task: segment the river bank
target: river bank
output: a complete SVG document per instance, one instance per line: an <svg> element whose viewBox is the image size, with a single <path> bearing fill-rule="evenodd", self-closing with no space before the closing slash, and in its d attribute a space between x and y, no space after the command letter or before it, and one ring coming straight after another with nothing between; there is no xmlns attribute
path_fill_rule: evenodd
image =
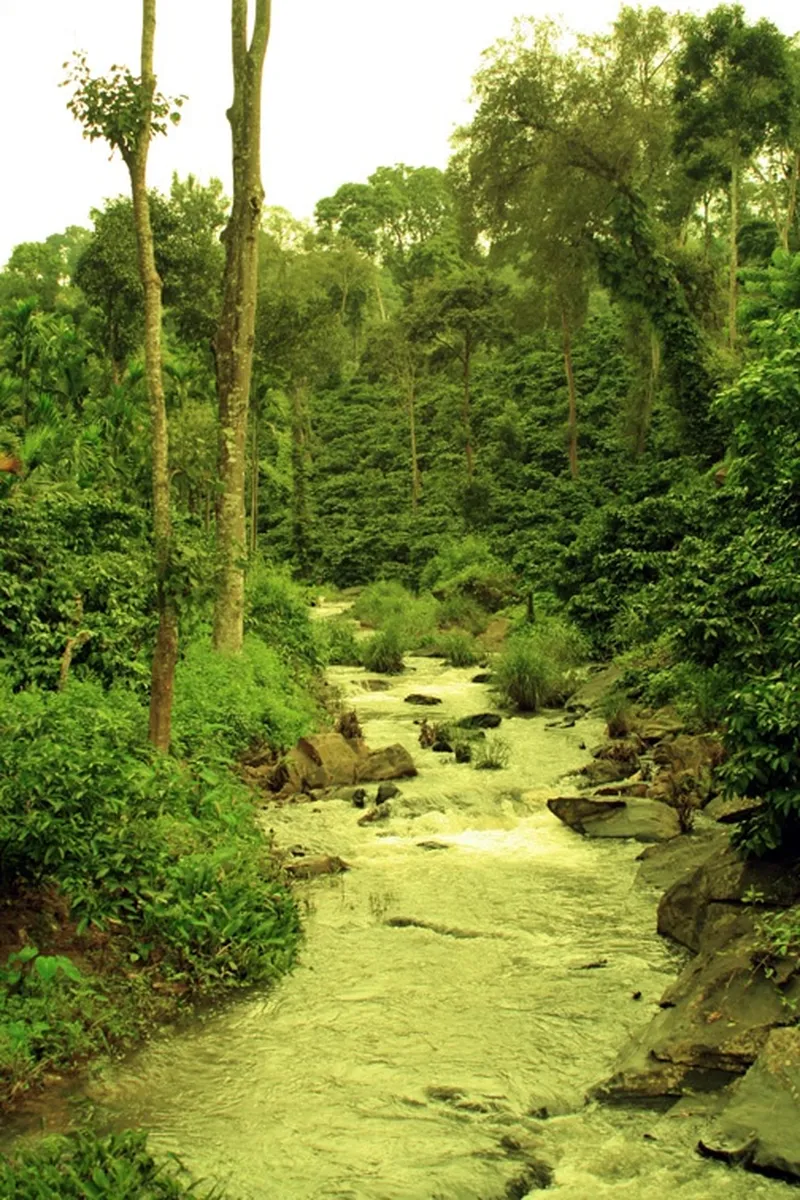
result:
<svg viewBox="0 0 800 1200"><path fill-rule="evenodd" d="M385 823L359 827L360 812L343 800L324 799L264 808L263 820L281 846L339 855L351 868L343 874L298 885L307 935L299 967L270 994L248 999L163 1038L93 1082L84 1096L113 1126L146 1125L154 1151L178 1151L196 1174L222 1177L235 1197L338 1197L483 1200L524 1193L551 1171L553 1193L568 1197L619 1195L686 1200L790 1195L786 1184L751 1177L697 1157L693 1150L703 1118L699 1101L667 1114L583 1105L585 1092L610 1074L622 1043L642 1031L686 956L655 933L658 887L635 882L637 843L586 841L556 821L545 805L563 775L590 761L586 749L602 735L602 722L585 716L571 728L548 728L548 716L505 719L499 731L510 746L510 764L504 771L478 771L418 746L420 710L403 700L411 692L431 692L441 699L436 717L457 719L492 707L487 686L470 682L475 669L448 668L430 659L408 659L409 670L372 690L366 671L334 667L329 676L358 714L371 747L400 742L414 754L420 774L403 782Z"/></svg>

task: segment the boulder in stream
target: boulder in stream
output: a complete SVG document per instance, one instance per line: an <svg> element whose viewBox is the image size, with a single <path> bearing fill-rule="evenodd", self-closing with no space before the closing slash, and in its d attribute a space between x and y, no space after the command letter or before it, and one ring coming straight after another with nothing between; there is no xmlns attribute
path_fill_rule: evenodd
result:
<svg viewBox="0 0 800 1200"><path fill-rule="evenodd" d="M324 875L337 874L349 870L349 864L336 855L313 855L293 858L285 867L286 873L296 879L307 879Z"/></svg>
<svg viewBox="0 0 800 1200"><path fill-rule="evenodd" d="M499 713L485 712L462 718L457 723L457 727L465 729L491 729L496 728L501 724L502 718Z"/></svg>
<svg viewBox="0 0 800 1200"><path fill-rule="evenodd" d="M742 859L732 847L726 845L720 850L716 850L702 863L667 890L661 898L658 911L658 932L675 940L695 951L705 948L712 929L729 908L741 913L744 906L744 897L751 889L759 895L759 904L772 908L787 908L800 900L800 870L792 869L781 863Z"/></svg>
<svg viewBox="0 0 800 1200"><path fill-rule="evenodd" d="M680 832L678 817L674 810L662 804L635 797L597 799L583 796L579 797L559 797L548 800L547 805L552 813L579 833L589 837L628 838L643 842L660 842L675 838Z"/></svg>
<svg viewBox="0 0 800 1200"><path fill-rule="evenodd" d="M737 1162L751 1169L796 1180L800 1179L800 1027L773 1028L757 1059L733 1090L732 1096L710 1134L702 1139L698 1147L701 1153L730 1162Z"/></svg>
<svg viewBox="0 0 800 1200"><path fill-rule="evenodd" d="M404 698L404 702L415 705L426 706L435 706L442 703L441 698L434 696L421 693L412 693Z"/></svg>
<svg viewBox="0 0 800 1200"><path fill-rule="evenodd" d="M416 776L417 769L408 751L398 742L382 749L370 752L359 761L357 769L357 781L361 783L366 782L380 782L386 780Z"/></svg>

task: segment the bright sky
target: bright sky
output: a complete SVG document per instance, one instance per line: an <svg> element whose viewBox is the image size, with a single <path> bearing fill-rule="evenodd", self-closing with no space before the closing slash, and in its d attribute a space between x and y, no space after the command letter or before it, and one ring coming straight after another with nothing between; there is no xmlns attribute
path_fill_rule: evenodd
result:
<svg viewBox="0 0 800 1200"><path fill-rule="evenodd" d="M284 206L300 218L312 215L316 201L347 181L363 181L379 164L446 165L451 130L467 118L470 83L482 50L509 32L515 15L561 15L571 28L588 30L606 27L620 7L615 0L556 0L552 6L512 0L273 0L273 23L265 77L263 161L268 204ZM100 74L119 61L137 70L141 4L135 0L0 0L0 264L19 241L39 240L72 224L89 225L89 209L128 189L126 170L100 143L88 144L67 110L62 65L74 49L86 49L91 68ZM228 0L160 0L155 63L162 92L188 94L182 124L151 149L150 184L167 191L173 169L206 180L215 174L228 184L230 148L225 111L231 97ZM800 21L794 0L745 0L749 18L769 17L785 32L794 33ZM662 0L663 8L703 11L717 3L686 4Z"/></svg>

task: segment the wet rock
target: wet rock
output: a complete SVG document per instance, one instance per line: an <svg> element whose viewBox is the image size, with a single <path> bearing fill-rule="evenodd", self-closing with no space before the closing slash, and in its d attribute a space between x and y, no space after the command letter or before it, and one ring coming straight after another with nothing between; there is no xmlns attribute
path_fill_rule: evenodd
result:
<svg viewBox="0 0 800 1200"><path fill-rule="evenodd" d="M456 763L469 763L472 759L472 748L468 742L461 742L456 744L454 749L455 759Z"/></svg>
<svg viewBox="0 0 800 1200"><path fill-rule="evenodd" d="M719 827L710 826L702 829L696 829L690 834L662 843L646 846L639 855L637 860L640 864L637 874L637 883L664 890L670 887L727 845L727 833Z"/></svg>
<svg viewBox="0 0 800 1200"><path fill-rule="evenodd" d="M430 839L432 840L426 840L416 843L417 846L427 851L431 851L446 850L450 848L448 844Z"/></svg>
<svg viewBox="0 0 800 1200"><path fill-rule="evenodd" d="M528 1164L523 1172L512 1179L507 1185L504 1194L504 1200L522 1200L534 1190L542 1190L550 1188L554 1180L553 1169L543 1159Z"/></svg>
<svg viewBox="0 0 800 1200"><path fill-rule="evenodd" d="M650 795L655 799L659 799L678 807L687 805L695 809L704 807L711 797L714 784L714 770L722 762L724 751L720 739L713 735L707 734L692 736L682 734L662 740L654 746L653 753L654 764L659 768L654 780Z"/></svg>
<svg viewBox="0 0 800 1200"><path fill-rule="evenodd" d="M676 837L680 831L677 815L672 809L648 800L633 797L622 799L601 799L585 797L560 797L547 801L548 807L558 818L581 834L592 837L628 838L645 842L660 842Z"/></svg>
<svg viewBox="0 0 800 1200"><path fill-rule="evenodd" d="M756 1061L733 1091L731 1098L711 1133L700 1141L698 1149L708 1156L739 1163L754 1170L800 1180L800 1028L773 1029Z"/></svg>
<svg viewBox="0 0 800 1200"><path fill-rule="evenodd" d="M377 793L375 802L377 806L387 803L391 799L400 794L400 790L393 782L385 782L380 784Z"/></svg>
<svg viewBox="0 0 800 1200"><path fill-rule="evenodd" d="M335 731L350 741L360 739L364 736L357 713L353 710L339 714L335 724Z"/></svg>
<svg viewBox="0 0 800 1200"><path fill-rule="evenodd" d="M338 733L332 732L313 735L300 739L297 744L273 770L267 780L267 785L273 792L296 793L339 785L346 785L355 783L359 759L357 745Z"/></svg>
<svg viewBox="0 0 800 1200"><path fill-rule="evenodd" d="M336 855L314 855L296 858L287 864L285 868L287 874L296 879L308 879L319 876L341 873L350 869L349 864Z"/></svg>
<svg viewBox="0 0 800 1200"><path fill-rule="evenodd" d="M695 951L701 950L705 928L711 916L714 923L714 907L718 905L742 905L745 894L752 889L760 895L760 903L767 907L787 908L800 899L800 870L780 863L744 860L727 844L723 849L713 853L699 866L670 887L659 903L657 924L658 932L675 940Z"/></svg>
<svg viewBox="0 0 800 1200"><path fill-rule="evenodd" d="M570 696L565 706L568 711L589 711L599 704L605 696L620 680L622 673L621 669L614 664L597 671Z"/></svg>
<svg viewBox="0 0 800 1200"><path fill-rule="evenodd" d="M670 707L665 707L654 712L651 716L639 719L636 723L636 731L643 741L650 744L658 742L670 735L676 735L682 732L684 728L684 722L674 709Z"/></svg>
<svg viewBox="0 0 800 1200"><path fill-rule="evenodd" d="M646 782L627 779L596 788L595 795L604 797L609 796L625 797L629 796L643 798L648 798L650 785Z"/></svg>
<svg viewBox="0 0 800 1200"><path fill-rule="evenodd" d="M492 672L480 672L472 677L471 682L475 684L488 684L492 682L494 677Z"/></svg>
<svg viewBox="0 0 800 1200"><path fill-rule="evenodd" d="M499 714L490 712L485 712L466 717L459 720L457 724L459 728L468 729L491 729L496 728L501 724L502 718Z"/></svg>
<svg viewBox="0 0 800 1200"><path fill-rule="evenodd" d="M364 788L354 786L336 788L330 795L331 799L340 800L358 807L364 807L367 798L367 794Z"/></svg>
<svg viewBox="0 0 800 1200"><path fill-rule="evenodd" d="M442 703L441 698L420 693L412 693L404 698L404 702L415 705L428 706L434 706Z"/></svg>
<svg viewBox="0 0 800 1200"><path fill-rule="evenodd" d="M595 1098L613 1100L678 1095L695 1089L710 1090L723 1085L748 1068L762 1051L773 1028L787 1021L787 1006L800 1000L800 980L795 975L781 988L753 966L753 935L749 933L691 960L662 997L663 1011L654 1017L639 1039L625 1051L612 1078L591 1093Z"/></svg>
<svg viewBox="0 0 800 1200"><path fill-rule="evenodd" d="M367 809L357 822L358 826L366 826L370 824L388 819L391 814L390 804L386 803L379 806L374 805Z"/></svg>
<svg viewBox="0 0 800 1200"><path fill-rule="evenodd" d="M612 759L600 758L588 764L577 773L586 779L588 786L600 786L628 778L637 771L637 763Z"/></svg>
<svg viewBox="0 0 800 1200"><path fill-rule="evenodd" d="M390 689L391 685L391 681L379 678L369 678L362 681L361 687L367 691L385 691Z"/></svg>
<svg viewBox="0 0 800 1200"><path fill-rule="evenodd" d="M357 782L378 782L391 779L416 776L417 769L408 751L401 744L397 743L384 748L368 753L367 757L358 763L356 778Z"/></svg>
<svg viewBox="0 0 800 1200"><path fill-rule="evenodd" d="M737 797L728 800L720 796L710 799L704 810L706 815L716 821L723 824L735 824L753 816L764 806L764 801L760 799Z"/></svg>
<svg viewBox="0 0 800 1200"><path fill-rule="evenodd" d="M438 737L431 746L432 751L436 753L453 753L453 746L448 740L441 737Z"/></svg>

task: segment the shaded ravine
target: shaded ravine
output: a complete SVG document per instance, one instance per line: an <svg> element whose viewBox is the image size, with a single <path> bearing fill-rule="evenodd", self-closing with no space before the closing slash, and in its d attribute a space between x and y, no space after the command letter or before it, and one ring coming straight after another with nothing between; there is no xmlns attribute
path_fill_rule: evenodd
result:
<svg viewBox="0 0 800 1200"><path fill-rule="evenodd" d="M427 659L411 659L405 676L383 681L385 690L368 690L364 671L335 667L329 677L358 712L371 747L401 740L421 767L418 778L402 782L388 822L359 828L359 812L342 800L323 800L264 810L278 843L338 854L352 865L346 874L298 885L307 922L299 968L265 997L249 997L198 1023L162 1037L93 1084L87 1097L108 1111L110 1124L147 1126L156 1150L175 1150L197 1174L221 1177L240 1200L310 1200L317 1197L388 1200L494 1200L538 1157L554 1167L552 1194L577 1200L614 1195L645 1200L790 1196L789 1186L702 1160L692 1152L698 1128L689 1103L669 1115L581 1107L586 1089L609 1072L623 1041L646 1023L678 960L654 930L655 895L634 885L636 843L585 841L555 820L544 806L559 777L588 759L580 744L599 740L601 723L583 719L572 729L546 728L546 718L504 720L500 732L512 748L510 767L483 773L419 748L414 717L457 718L492 706L489 689L469 682L473 669L456 670ZM444 701L437 709L416 709L402 700L410 692L430 692Z"/></svg>

